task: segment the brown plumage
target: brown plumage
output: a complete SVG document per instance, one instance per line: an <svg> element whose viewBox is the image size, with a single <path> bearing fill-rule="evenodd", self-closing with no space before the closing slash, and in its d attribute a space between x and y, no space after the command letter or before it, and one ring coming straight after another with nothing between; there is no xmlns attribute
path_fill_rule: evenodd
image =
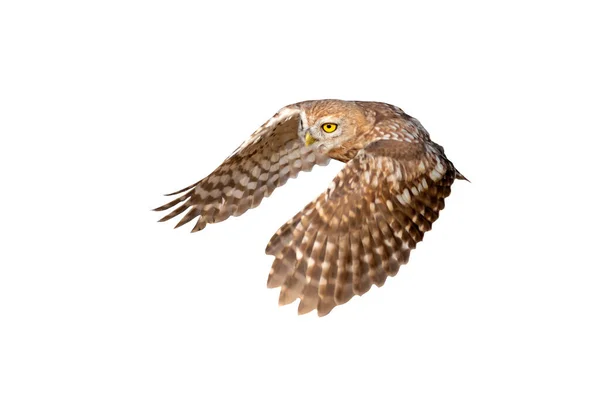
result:
<svg viewBox="0 0 600 400"><path fill-rule="evenodd" d="M165 221L187 211L176 227L197 219L192 231L202 230L208 224L222 221L233 215L237 216L256 206L275 189L302 171L310 171L314 165L326 165L331 158L347 163L323 193L279 229L267 244L266 253L275 256L268 280L268 287L281 287L279 303L284 306L300 298L298 313L303 314L316 309L319 316L328 314L334 307L368 291L373 284L381 286L389 276L394 276L402 265L407 263L411 252L436 220L455 179L465 179L445 156L442 147L431 141L427 132L418 121L394 106L382 103L333 100L319 100L299 103L285 107L261 127L213 172L202 180L176 193L180 196L156 210L161 211L176 207L160 221Z"/></svg>

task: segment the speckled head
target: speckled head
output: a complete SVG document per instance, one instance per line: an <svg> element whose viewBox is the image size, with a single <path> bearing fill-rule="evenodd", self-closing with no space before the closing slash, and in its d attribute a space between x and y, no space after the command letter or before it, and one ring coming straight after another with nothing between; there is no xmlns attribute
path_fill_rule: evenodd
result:
<svg viewBox="0 0 600 400"><path fill-rule="evenodd" d="M374 116L355 102L339 100L318 100L305 102L298 104L302 110L299 136L309 145L316 143L320 151L334 157L338 151L353 146L358 138L363 134L371 130L374 123Z"/></svg>

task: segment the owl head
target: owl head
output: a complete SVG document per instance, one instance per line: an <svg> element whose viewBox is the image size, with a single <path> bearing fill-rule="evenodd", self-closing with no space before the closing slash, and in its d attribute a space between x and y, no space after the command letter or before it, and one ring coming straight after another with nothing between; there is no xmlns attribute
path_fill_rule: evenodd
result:
<svg viewBox="0 0 600 400"><path fill-rule="evenodd" d="M365 112L364 108L353 102L336 100L319 100L300 103L301 110L299 128L298 134L307 146L315 144L320 152L327 153L335 149L342 147L349 142L358 140L361 134L370 130L374 123L374 116Z"/></svg>

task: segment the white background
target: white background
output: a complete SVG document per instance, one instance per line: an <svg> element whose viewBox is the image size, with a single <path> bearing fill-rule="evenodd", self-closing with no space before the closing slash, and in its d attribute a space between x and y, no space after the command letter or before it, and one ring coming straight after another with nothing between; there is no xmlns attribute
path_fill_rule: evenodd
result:
<svg viewBox="0 0 600 400"><path fill-rule="evenodd" d="M411 2L370 2L162 2L150 1L54 2L4 1L0 7L0 163L2 215L0 226L0 399L294 399L298 398L435 399L598 399L600 395L600 286L597 141L600 80L598 12L591 2ZM271 259L262 250L277 228L323 190L342 165L336 162L291 181L256 209L195 234L155 222L161 215L149 211L166 200L160 194L177 190L205 176L278 109L286 104L317 98L376 100L396 104L420 120L470 182L457 181L440 219L395 279L325 316L297 316L295 306L277 307L278 291L265 289Z"/></svg>

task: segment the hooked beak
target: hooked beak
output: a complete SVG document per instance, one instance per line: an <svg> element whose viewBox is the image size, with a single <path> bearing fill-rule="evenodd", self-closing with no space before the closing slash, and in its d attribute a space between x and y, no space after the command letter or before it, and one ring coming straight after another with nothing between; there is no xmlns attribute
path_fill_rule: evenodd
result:
<svg viewBox="0 0 600 400"><path fill-rule="evenodd" d="M305 136L305 144L306 146L310 146L312 144L316 142L316 139L307 132Z"/></svg>

